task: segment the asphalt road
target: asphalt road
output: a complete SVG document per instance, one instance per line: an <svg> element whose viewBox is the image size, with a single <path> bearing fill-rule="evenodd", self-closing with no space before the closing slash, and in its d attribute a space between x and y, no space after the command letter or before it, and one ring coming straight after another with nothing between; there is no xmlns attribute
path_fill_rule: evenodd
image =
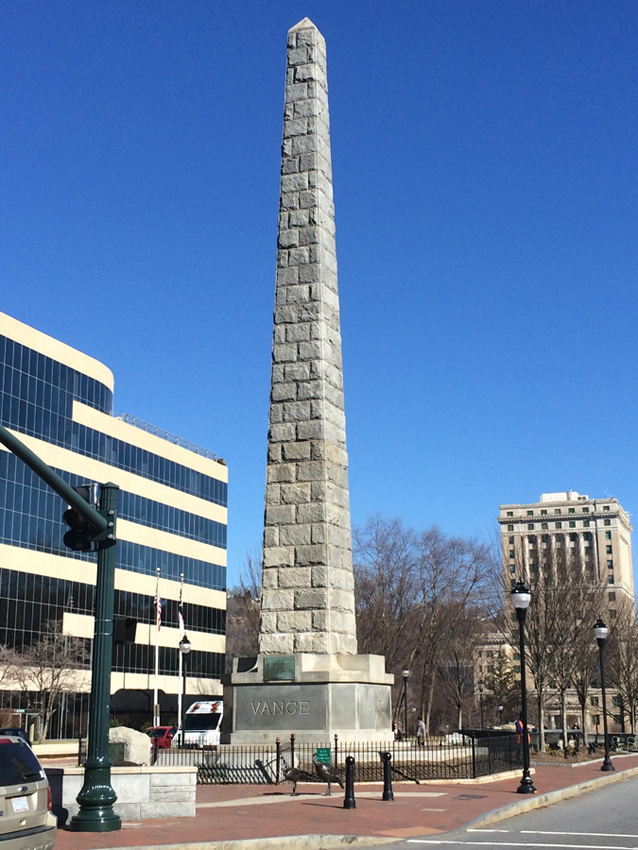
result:
<svg viewBox="0 0 638 850"><path fill-rule="evenodd" d="M488 827L462 830L436 838L408 839L405 844L413 845L413 849L465 847L469 850L486 847L503 848L529 848L533 850L552 850L563 847L573 850L638 850L638 777L633 777L604 788L586 793L579 797L506 820Z"/></svg>

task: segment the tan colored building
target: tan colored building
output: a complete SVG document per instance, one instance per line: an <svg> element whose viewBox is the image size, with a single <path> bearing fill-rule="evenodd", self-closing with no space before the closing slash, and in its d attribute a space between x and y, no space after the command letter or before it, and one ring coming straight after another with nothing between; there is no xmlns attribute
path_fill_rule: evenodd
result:
<svg viewBox="0 0 638 850"><path fill-rule="evenodd" d="M501 505L499 519L504 570L513 583L520 578L530 581L538 570L554 556L579 556L574 559L592 582L602 581L608 586L609 616L612 621L616 615L615 605L623 596L634 601L634 590L631 549L631 536L632 528L629 517L616 498L593 499L572 490L566 492L544 493L538 503Z"/></svg>

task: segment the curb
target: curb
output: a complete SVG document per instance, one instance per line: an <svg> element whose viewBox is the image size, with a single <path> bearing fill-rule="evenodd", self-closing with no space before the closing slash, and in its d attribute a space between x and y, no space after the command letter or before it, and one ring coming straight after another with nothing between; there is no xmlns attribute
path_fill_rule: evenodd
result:
<svg viewBox="0 0 638 850"><path fill-rule="evenodd" d="M609 774L574 785L539 795L530 796L516 803L512 803L482 815L461 829L468 829L480 825L487 825L499 822L506 819L571 798L595 789L606 784L610 784L638 775L638 767L634 767L609 775Z"/></svg>
<svg viewBox="0 0 638 850"><path fill-rule="evenodd" d="M361 848L398 842L396 838L386 838L352 835L310 834L304 835L219 841L185 843L181 844L161 844L161 850L278 850L335 850L348 847ZM147 845L133 848L135 850L157 850L157 845ZM132 850L131 846L130 847L112 848L110 850Z"/></svg>

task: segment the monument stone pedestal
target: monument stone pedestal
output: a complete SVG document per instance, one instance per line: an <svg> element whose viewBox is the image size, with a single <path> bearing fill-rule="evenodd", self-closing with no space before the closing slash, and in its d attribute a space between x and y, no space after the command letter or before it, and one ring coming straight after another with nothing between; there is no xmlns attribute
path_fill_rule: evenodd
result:
<svg viewBox="0 0 638 850"><path fill-rule="evenodd" d="M230 682L224 686L224 724L221 741L236 744L271 744L277 736L285 742L293 732L298 742L331 744L335 734L344 742L390 742L392 738L391 686L394 676L385 673L385 661L382 656L345 654L331 655L306 653L288 656L276 655L260 655L254 659L234 659Z"/></svg>

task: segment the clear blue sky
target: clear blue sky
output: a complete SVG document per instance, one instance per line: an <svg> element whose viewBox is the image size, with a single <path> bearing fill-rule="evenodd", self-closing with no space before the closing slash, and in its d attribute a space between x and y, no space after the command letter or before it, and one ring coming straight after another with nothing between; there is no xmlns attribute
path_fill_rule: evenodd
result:
<svg viewBox="0 0 638 850"><path fill-rule="evenodd" d="M107 363L116 375L116 407L212 449L227 460L230 472L229 585L235 582L247 552L259 549L262 527L286 32L306 15L315 22L327 41L353 524L377 511L423 528L437 522L447 533L490 536L500 503L537 500L541 492L573 488L591 496L616 495L627 510L638 512L636 358L638 179L638 4L630 0L385 0L293 0L13 0L0 10L0 196L0 309Z"/></svg>

